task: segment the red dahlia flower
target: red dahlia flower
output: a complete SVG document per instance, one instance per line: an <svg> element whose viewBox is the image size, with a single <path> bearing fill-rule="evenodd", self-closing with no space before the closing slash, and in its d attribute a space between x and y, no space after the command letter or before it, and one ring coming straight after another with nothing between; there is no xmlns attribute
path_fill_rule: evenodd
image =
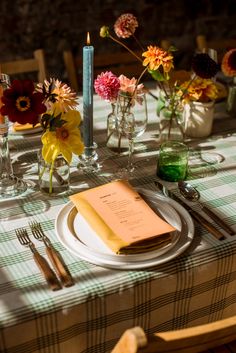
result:
<svg viewBox="0 0 236 353"><path fill-rule="evenodd" d="M215 76L218 70L218 66L216 62L206 53L199 53L194 56L192 63L192 68L196 75L200 77L205 79L209 79Z"/></svg>
<svg viewBox="0 0 236 353"><path fill-rule="evenodd" d="M3 92L2 101L3 105L0 110L2 115L7 115L10 121L14 122L18 122L20 124L24 124L29 123L34 125L38 123L39 115L46 111L46 107L43 103L44 97L43 93L35 92L33 82L30 80L14 80L10 87Z"/></svg>

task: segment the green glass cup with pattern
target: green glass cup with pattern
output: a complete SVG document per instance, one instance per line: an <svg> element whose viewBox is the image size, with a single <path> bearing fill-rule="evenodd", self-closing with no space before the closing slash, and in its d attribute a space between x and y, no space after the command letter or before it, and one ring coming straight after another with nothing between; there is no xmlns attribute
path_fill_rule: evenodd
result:
<svg viewBox="0 0 236 353"><path fill-rule="evenodd" d="M177 141L167 141L161 144L159 154L157 168L157 175L163 180L174 182L182 180L186 178L188 166L188 147L184 143Z"/></svg>

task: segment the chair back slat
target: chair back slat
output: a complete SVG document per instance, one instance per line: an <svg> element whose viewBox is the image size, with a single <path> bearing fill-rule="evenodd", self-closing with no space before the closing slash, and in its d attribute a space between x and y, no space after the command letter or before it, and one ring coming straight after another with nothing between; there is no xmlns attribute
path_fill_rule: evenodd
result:
<svg viewBox="0 0 236 353"><path fill-rule="evenodd" d="M15 61L3 62L0 64L2 72L11 75L25 73L36 72L37 74L38 82L43 82L46 78L46 67L44 53L43 49L39 49L34 51L34 58L18 60Z"/></svg>
<svg viewBox="0 0 236 353"><path fill-rule="evenodd" d="M229 352L232 353L236 352L236 316L221 320L211 323L174 331L160 332L150 335L146 335L140 326L125 331L111 353L181 353L209 353L209 349L211 353L225 353Z"/></svg>

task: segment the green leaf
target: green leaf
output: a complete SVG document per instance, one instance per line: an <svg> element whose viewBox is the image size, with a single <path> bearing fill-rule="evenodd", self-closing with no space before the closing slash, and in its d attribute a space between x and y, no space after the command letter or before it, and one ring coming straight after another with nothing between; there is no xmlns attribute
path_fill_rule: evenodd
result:
<svg viewBox="0 0 236 353"><path fill-rule="evenodd" d="M149 74L150 73L154 80L155 79L157 81L164 81L167 79L162 75L164 74L161 74L159 70L148 70Z"/></svg>
<svg viewBox="0 0 236 353"><path fill-rule="evenodd" d="M165 107L165 100L163 98L159 97L157 101L157 109L156 107L157 111L157 115L159 115L161 110Z"/></svg>

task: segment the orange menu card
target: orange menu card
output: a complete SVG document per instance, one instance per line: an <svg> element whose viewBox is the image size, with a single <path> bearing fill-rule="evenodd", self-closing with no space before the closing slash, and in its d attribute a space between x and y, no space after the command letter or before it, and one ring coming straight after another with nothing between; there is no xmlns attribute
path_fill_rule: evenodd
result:
<svg viewBox="0 0 236 353"><path fill-rule="evenodd" d="M75 194L70 196L70 198L78 210L91 226L115 252L119 251L119 248L155 237L159 236L163 234L173 232L175 228L159 217L133 188L127 181L119 180ZM104 239L104 223L108 228ZM117 237L120 241L117 244Z"/></svg>

